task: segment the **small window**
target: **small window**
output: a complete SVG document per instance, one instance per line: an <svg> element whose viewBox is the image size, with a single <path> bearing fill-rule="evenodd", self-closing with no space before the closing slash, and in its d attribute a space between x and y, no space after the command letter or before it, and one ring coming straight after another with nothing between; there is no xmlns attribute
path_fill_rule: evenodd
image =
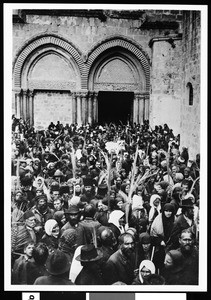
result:
<svg viewBox="0 0 211 300"><path fill-rule="evenodd" d="M191 106L193 105L193 88L191 83L189 82L187 85L188 99L190 107Z"/></svg>

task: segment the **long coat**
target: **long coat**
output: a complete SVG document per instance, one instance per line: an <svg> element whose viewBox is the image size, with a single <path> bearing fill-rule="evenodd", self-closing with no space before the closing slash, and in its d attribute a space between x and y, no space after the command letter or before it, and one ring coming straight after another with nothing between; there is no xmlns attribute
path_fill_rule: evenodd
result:
<svg viewBox="0 0 211 300"><path fill-rule="evenodd" d="M121 250L120 249L110 256L110 257L106 263L104 268L103 271L103 277L106 284L112 284L118 281L124 282L126 284L132 284L133 278L134 280L135 259L135 255L131 255L131 257L127 259L124 256Z"/></svg>
<svg viewBox="0 0 211 300"><path fill-rule="evenodd" d="M26 275L27 273L26 283L27 285L32 284L30 285L34 284L35 280L39 277L41 276L48 275L48 273L44 265L39 265L34 262L28 262L28 264L26 266Z"/></svg>
<svg viewBox="0 0 211 300"><path fill-rule="evenodd" d="M25 255L21 255L18 259L15 260L14 265L12 271L12 284L27 284L27 272L26 270L28 262L29 264L29 260L32 261L34 261L32 257L32 259L26 259Z"/></svg>

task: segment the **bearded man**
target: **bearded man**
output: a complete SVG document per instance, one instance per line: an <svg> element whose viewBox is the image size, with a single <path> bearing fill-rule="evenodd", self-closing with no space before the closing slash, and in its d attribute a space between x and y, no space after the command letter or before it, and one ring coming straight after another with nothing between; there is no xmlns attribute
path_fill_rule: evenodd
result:
<svg viewBox="0 0 211 300"><path fill-rule="evenodd" d="M49 208L47 200L47 196L44 194L40 195L35 197L35 203L36 203L34 207L32 207L31 211L33 212L37 220L37 225L36 230L40 232L40 235L44 228L45 223L48 219L52 219L53 217L54 212L53 209Z"/></svg>
<svg viewBox="0 0 211 300"><path fill-rule="evenodd" d="M180 245L179 249L167 251L164 263L165 267L163 275L166 280L166 284L173 285L197 285L198 283L199 256L197 247L194 244L194 235L190 229L186 229L182 231L179 240Z"/></svg>
<svg viewBox="0 0 211 300"><path fill-rule="evenodd" d="M115 283L119 281L123 282L128 285L132 284L133 278L134 280L135 258L135 245L133 236L129 233L123 233L119 238L119 242L120 246L118 250L109 257L108 261L107 261L103 270L103 276L105 283L109 285Z"/></svg>

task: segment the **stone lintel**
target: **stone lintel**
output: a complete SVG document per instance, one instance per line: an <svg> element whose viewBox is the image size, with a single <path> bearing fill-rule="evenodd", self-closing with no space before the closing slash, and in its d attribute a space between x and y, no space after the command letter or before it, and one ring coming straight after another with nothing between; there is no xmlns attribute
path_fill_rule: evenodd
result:
<svg viewBox="0 0 211 300"><path fill-rule="evenodd" d="M179 29L179 22L175 21L147 21L143 23L140 27L140 29L168 29L175 30Z"/></svg>
<svg viewBox="0 0 211 300"><path fill-rule="evenodd" d="M145 14L145 10L106 10L98 9L100 10L92 9L50 9L33 9L27 10L29 9L23 9L25 10L21 10L22 14L27 15L39 15L60 16L70 16L91 18L98 18L102 21L106 21L107 17L111 18L132 19L138 20L138 19L142 18L143 14Z"/></svg>

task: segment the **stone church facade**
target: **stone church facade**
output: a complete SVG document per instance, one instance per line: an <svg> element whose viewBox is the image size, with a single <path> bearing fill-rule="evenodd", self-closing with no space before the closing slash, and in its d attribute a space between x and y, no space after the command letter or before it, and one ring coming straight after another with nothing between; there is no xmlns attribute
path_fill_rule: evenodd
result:
<svg viewBox="0 0 211 300"><path fill-rule="evenodd" d="M149 120L151 126L167 124L173 129L176 134L181 133L181 144L191 149L193 158L200 150L200 11L155 10L43 10L13 10L13 89L12 110L17 117L21 117L37 129L46 128L50 122L73 123L82 124L100 122L130 121L142 124L144 120Z"/></svg>

